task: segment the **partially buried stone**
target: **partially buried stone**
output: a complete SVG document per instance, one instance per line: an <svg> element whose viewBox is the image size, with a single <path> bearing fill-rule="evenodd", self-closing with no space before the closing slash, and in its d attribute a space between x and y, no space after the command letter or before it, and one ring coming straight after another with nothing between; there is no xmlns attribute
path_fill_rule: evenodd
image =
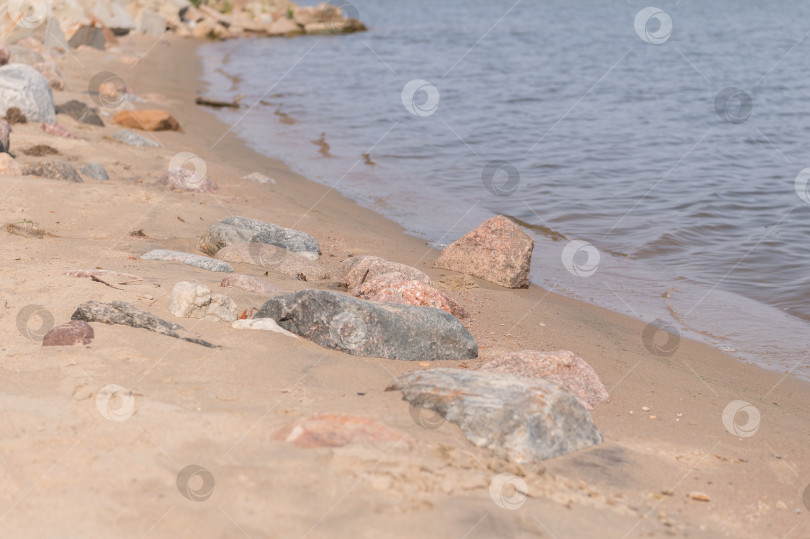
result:
<svg viewBox="0 0 810 539"><path fill-rule="evenodd" d="M43 337L42 346L71 346L77 344L87 345L94 339L94 330L86 321L78 320L71 320L71 321L53 328Z"/></svg>
<svg viewBox="0 0 810 539"><path fill-rule="evenodd" d="M7 110L11 107L18 107L29 121L55 123L55 117L53 95L47 80L34 68L25 64L13 63L0 67L0 110Z"/></svg>
<svg viewBox="0 0 810 539"><path fill-rule="evenodd" d="M232 216L210 226L198 243L198 249L213 257L221 248L231 245L252 242L263 243L283 248L312 260L316 260L322 255L317 240L308 234L294 229L284 228L274 224L240 216Z"/></svg>
<svg viewBox="0 0 810 539"><path fill-rule="evenodd" d="M9 123L4 120L0 120L0 152L8 153L10 149L10 137L11 127Z"/></svg>
<svg viewBox="0 0 810 539"><path fill-rule="evenodd" d="M282 289L251 276L240 274L234 274L223 278L220 284L221 287L233 287L240 288L247 291L270 295L274 295L283 293Z"/></svg>
<svg viewBox="0 0 810 539"><path fill-rule="evenodd" d="M220 294L212 294L210 288L201 283L179 282L172 289L169 300L169 311L176 316L186 318L194 318L211 321L233 321L237 319L237 306L231 298Z"/></svg>
<svg viewBox="0 0 810 539"><path fill-rule="evenodd" d="M43 159L27 167L23 171L23 175L33 175L52 179L68 181L78 183L83 182L77 171L71 166L65 162L53 159Z"/></svg>
<svg viewBox="0 0 810 539"><path fill-rule="evenodd" d="M262 243L251 242L224 247L216 253L216 258L231 263L244 263L257 265L270 270L294 277L303 275L307 281L329 279L329 273L316 262L282 248Z"/></svg>
<svg viewBox="0 0 810 539"><path fill-rule="evenodd" d="M157 249L148 252L141 256L141 259L152 260L178 261L185 264L210 271L221 272L232 272L233 268L228 264L222 261L211 258L184 252Z"/></svg>
<svg viewBox="0 0 810 539"><path fill-rule="evenodd" d="M423 272L415 268L379 257L366 255L347 258L341 264L339 274L340 284L351 289L384 274L396 272L401 274L406 279L419 281L427 284L431 283L430 277Z"/></svg>
<svg viewBox="0 0 810 539"><path fill-rule="evenodd" d="M290 442L300 448L341 447L350 444L399 445L406 447L415 442L412 437L379 421L367 417L338 413L322 413L302 418L276 432L274 439Z"/></svg>
<svg viewBox="0 0 810 539"><path fill-rule="evenodd" d="M110 179L104 167L97 163L89 163L82 168L80 172L84 175L97 180L106 181Z"/></svg>
<svg viewBox="0 0 810 539"><path fill-rule="evenodd" d="M410 360L457 360L475 358L478 354L478 347L473 337L455 317L441 310L426 307L368 302L335 292L319 290L304 290L270 298L255 314L255 318L272 318L283 328L312 341L321 346L355 355Z"/></svg>
<svg viewBox="0 0 810 539"><path fill-rule="evenodd" d="M158 183L176 191L182 191L210 193L217 189L216 184L206 175L200 175L195 171L183 168L171 168L159 175Z"/></svg>
<svg viewBox="0 0 810 539"><path fill-rule="evenodd" d="M532 350L516 351L489 360L481 366L481 370L497 371L522 376L546 379L568 389L586 409L593 410L596 405L609 400L609 394L592 367L581 358L570 351L542 352Z"/></svg>
<svg viewBox="0 0 810 539"><path fill-rule="evenodd" d="M117 141L131 146L140 147L145 147L158 148L163 147L159 143L128 130L120 130L113 135L113 138Z"/></svg>
<svg viewBox="0 0 810 539"><path fill-rule="evenodd" d="M60 105L55 106L55 112L58 114L65 114L78 121L85 124L104 127L104 123L96 111L96 110L81 102L76 100L72 100Z"/></svg>
<svg viewBox="0 0 810 539"><path fill-rule="evenodd" d="M467 312L452 298L428 284L421 281L408 279L398 272L393 272L380 275L350 290L352 295L371 301L426 306L441 309L459 318L464 318L468 316Z"/></svg>
<svg viewBox="0 0 810 539"><path fill-rule="evenodd" d="M22 176L22 170L18 163L7 153L0 153L0 175L7 176Z"/></svg>
<svg viewBox="0 0 810 539"><path fill-rule="evenodd" d="M503 216L495 216L444 249L435 263L435 267L469 274L508 288L527 288L529 284L529 277L534 240L509 219Z"/></svg>
<svg viewBox="0 0 810 539"><path fill-rule="evenodd" d="M27 119L24 113L17 107L9 107L6 111L5 119L7 120L9 124L23 124L27 123Z"/></svg>
<svg viewBox="0 0 810 539"><path fill-rule="evenodd" d="M588 411L566 389L546 380L515 376L507 373L471 371L459 369L439 368L402 374L387 390L401 390L404 399L412 405L432 410L451 422L457 424L470 442L479 447L488 448L501 458L522 464L544 460L601 443L603 436L594 424Z"/></svg>
<svg viewBox="0 0 810 539"><path fill-rule="evenodd" d="M204 340L191 336L187 336L183 327L177 324L171 323L135 307L130 303L119 301L114 301L110 303L104 303L93 301L89 301L80 305L70 318L74 320L82 320L88 322L99 322L114 325L123 325L147 330L211 348L216 348L216 346Z"/></svg>
<svg viewBox="0 0 810 539"><path fill-rule="evenodd" d="M263 184L275 185L277 182L273 179L258 172L253 172L249 174L242 177L242 180L246 181L250 181Z"/></svg>
<svg viewBox="0 0 810 539"><path fill-rule="evenodd" d="M113 119L115 123L123 127L139 129L149 131L162 131L167 130L183 132L178 122L171 114L165 111L155 110L125 110L116 114Z"/></svg>

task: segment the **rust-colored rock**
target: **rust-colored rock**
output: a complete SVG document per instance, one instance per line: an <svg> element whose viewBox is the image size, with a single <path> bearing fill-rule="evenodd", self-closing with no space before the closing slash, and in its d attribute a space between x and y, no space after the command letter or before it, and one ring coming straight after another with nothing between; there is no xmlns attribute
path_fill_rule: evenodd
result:
<svg viewBox="0 0 810 539"><path fill-rule="evenodd" d="M359 285L349 292L353 295L367 300L390 303L424 306L441 309L459 318L466 318L469 314L453 299L429 284L421 281L409 279L399 272L393 272L378 276Z"/></svg>
<svg viewBox="0 0 810 539"><path fill-rule="evenodd" d="M444 249L435 263L436 268L447 269L474 276L508 288L528 288L529 278L532 251L534 246L534 239L519 228L515 223L503 216L497 216L488 220L478 227Z"/></svg>
<svg viewBox="0 0 810 539"><path fill-rule="evenodd" d="M167 130L183 132L178 122L171 114L165 111L157 110L126 110L118 113L113 118L115 123L124 127L150 131L162 131Z"/></svg>
<svg viewBox="0 0 810 539"><path fill-rule="evenodd" d="M42 346L70 346L78 344L88 345L94 338L94 330L86 321L76 320L71 321L53 328L43 337Z"/></svg>
<svg viewBox="0 0 810 539"><path fill-rule="evenodd" d="M291 442L300 448L340 447L350 444L367 444L384 445L399 444L407 446L414 442L413 438L403 432L388 426L381 422L367 417L336 413L321 413L300 419L278 431L275 435L275 439Z"/></svg>
<svg viewBox="0 0 810 539"><path fill-rule="evenodd" d="M492 370L522 376L545 379L564 387L569 390L586 409L593 410L596 405L609 400L609 395L594 369L587 362L570 351L543 352L530 350L525 350L508 354L489 360L481 366L481 370Z"/></svg>
<svg viewBox="0 0 810 539"><path fill-rule="evenodd" d="M340 284L351 289L356 287L383 274L395 272L401 273L405 279L416 280L429 284L432 282L426 274L417 269L407 265L390 261L376 256L358 256L346 259L342 262L339 276Z"/></svg>

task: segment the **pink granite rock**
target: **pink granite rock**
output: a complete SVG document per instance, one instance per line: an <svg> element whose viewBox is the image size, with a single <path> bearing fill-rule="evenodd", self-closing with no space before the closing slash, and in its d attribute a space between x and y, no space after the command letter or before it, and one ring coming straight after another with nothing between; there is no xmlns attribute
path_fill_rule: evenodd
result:
<svg viewBox="0 0 810 539"><path fill-rule="evenodd" d="M42 346L69 346L77 344L88 344L94 339L94 330L86 321L72 320L71 321L53 328L43 337Z"/></svg>
<svg viewBox="0 0 810 539"><path fill-rule="evenodd" d="M508 288L527 288L529 284L529 275L534 239L505 216L495 216L444 249L434 264L436 268L447 269L474 276Z"/></svg>
<svg viewBox="0 0 810 539"><path fill-rule="evenodd" d="M413 438L401 431L390 427L379 421L367 417L336 413L322 413L303 418L283 428L275 434L274 439L291 442L300 448L341 447L352 443L382 445L389 445L400 444L407 447L414 442Z"/></svg>
<svg viewBox="0 0 810 539"><path fill-rule="evenodd" d="M0 153L0 175L5 176L22 176L22 169L18 163L7 153Z"/></svg>
<svg viewBox="0 0 810 539"><path fill-rule="evenodd" d="M593 410L596 405L609 400L609 394L592 367L585 361L570 351L543 352L530 350L511 353L489 360L480 367L481 370L493 370L520 376L545 379L567 388L586 409Z"/></svg>
<svg viewBox="0 0 810 539"><path fill-rule="evenodd" d="M283 290L277 287L250 276L241 274L235 274L224 277L219 286L226 287L236 287L251 292L274 295L283 293Z"/></svg>
<svg viewBox="0 0 810 539"><path fill-rule="evenodd" d="M217 185L206 175L184 168L170 168L162 173L158 179L158 183L165 186L174 191L183 191L207 193L212 193L217 189Z"/></svg>
<svg viewBox="0 0 810 539"><path fill-rule="evenodd" d="M52 124L42 123L41 126L42 130L49 134L58 136L66 138L75 138L75 136L69 129L62 126L56 124Z"/></svg>
<svg viewBox="0 0 810 539"><path fill-rule="evenodd" d="M407 265L390 261L376 256L360 256L348 258L342 262L339 279L341 285L351 289L378 276L388 273L397 272L403 275L405 279L420 281L427 284L431 283L430 278L424 273L417 269Z"/></svg>
<svg viewBox="0 0 810 539"><path fill-rule="evenodd" d="M378 276L359 285L350 290L351 295L372 301L433 307L443 310L459 318L466 318L469 314L453 299L429 284L417 280L407 279L402 273L392 272Z"/></svg>

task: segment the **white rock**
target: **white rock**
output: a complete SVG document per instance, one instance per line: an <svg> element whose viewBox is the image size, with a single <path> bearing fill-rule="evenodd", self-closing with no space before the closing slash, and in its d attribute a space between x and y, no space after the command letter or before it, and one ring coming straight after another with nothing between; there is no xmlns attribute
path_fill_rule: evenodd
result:
<svg viewBox="0 0 810 539"><path fill-rule="evenodd" d="M242 177L242 180L255 182L257 183L275 185L277 181L273 179L258 172L253 172L249 174Z"/></svg>
<svg viewBox="0 0 810 539"><path fill-rule="evenodd" d="M237 319L237 306L231 298L220 294L212 294L210 288L200 283L180 282L173 287L170 296L169 309L172 314L179 317L218 321L232 321Z"/></svg>
<svg viewBox="0 0 810 539"><path fill-rule="evenodd" d="M153 11L146 9L141 10L136 19L136 31L141 34L159 36L166 32L166 19L161 15Z"/></svg>
<svg viewBox="0 0 810 539"><path fill-rule="evenodd" d="M115 2L111 2L99 0L93 9L92 13L97 18L106 26L112 29L121 30L131 30L135 28L135 23L132 18L121 5Z"/></svg>
<svg viewBox="0 0 810 539"><path fill-rule="evenodd" d="M11 107L18 107L25 116L29 122L44 122L50 124L56 123L53 95L47 79L34 68L24 64L15 63L0 67L0 113L4 114Z"/></svg>
<svg viewBox="0 0 810 539"><path fill-rule="evenodd" d="M280 327L273 318L260 318L258 319L240 319L233 322L232 327L236 329L243 329L266 330L279 333L298 339L298 336Z"/></svg>

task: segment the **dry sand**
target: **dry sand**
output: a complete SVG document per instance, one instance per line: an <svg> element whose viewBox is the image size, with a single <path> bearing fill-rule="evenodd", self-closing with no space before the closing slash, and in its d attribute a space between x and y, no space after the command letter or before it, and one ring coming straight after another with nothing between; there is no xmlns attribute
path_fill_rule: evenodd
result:
<svg viewBox="0 0 810 539"><path fill-rule="evenodd" d="M420 363L349 356L275 333L231 329L230 324L177 319L168 312L168 292L178 280L197 280L233 297L241 310L260 306L266 297L217 285L223 276L177 263L137 259L148 249L163 248L195 252L196 241L209 225L231 214L253 217L312 233L322 245L324 265L333 270L348 254L374 254L416 266L438 282L457 275L430 268L437 253L396 225L249 149L207 110L194 105L195 95L204 91L194 41L169 36L160 40L124 38L121 47L146 56L133 67L109 53L83 50L59 61L69 90L55 93L57 104L73 98L93 104L85 90L92 76L103 69L119 74L136 94L161 93L169 103L140 103L137 107L170 109L186 133L155 133L164 149L130 148L109 139L118 127L84 127L61 115L58 123L74 130L78 140L57 138L30 124L13 126L12 149L22 164L35 160L19 151L34 144L50 144L77 168L93 160L105 165L113 179L75 184L33 177L3 177L0 204L4 224L32 220L55 237L29 238L3 232L1 285L3 322L0 529L3 537L691 537L810 537L810 514L801 497L809 480L810 392L806 383L742 363L701 344L683 339L670 358L650 354L641 341L645 323L541 290L508 290L473 279L477 287L449 291L473 316L464 322L479 342L483 358L515 349L570 349L594 366L613 398L592 413L606 440L602 445L532 466L516 467L472 446L453 423L427 430L415 424L399 392L383 392L397 374L422 368L458 366L459 362ZM18 331L17 315L26 305L42 304L57 324L67 321L78 304L90 300L126 300L222 346L214 350L129 327L95 324L96 339L88 346L44 348ZM415 438L415 444L304 449L272 438L275 432L297 419L317 412L342 412L372 417ZM213 195L170 192L154 183L179 151L191 151L203 158L220 189ZM720 420L725 407L735 399L752 403L762 418L754 436L733 436ZM106 420L96 405L99 391L112 383L132 390L135 411L123 421ZM175 486L179 471L192 464L207 468L216 484L205 501L187 501ZM499 508L490 494L490 484L500 472L519 475L529 495L518 509ZM89 279L64 276L66 270L98 267L131 273L147 280L112 288ZM258 276L286 290L333 287L332 282L305 282L238 264L235 271ZM274 187L239 180L255 170L277 179ZM687 497L696 490L708 494L709 502ZM146 239L129 235L142 229Z"/></svg>

